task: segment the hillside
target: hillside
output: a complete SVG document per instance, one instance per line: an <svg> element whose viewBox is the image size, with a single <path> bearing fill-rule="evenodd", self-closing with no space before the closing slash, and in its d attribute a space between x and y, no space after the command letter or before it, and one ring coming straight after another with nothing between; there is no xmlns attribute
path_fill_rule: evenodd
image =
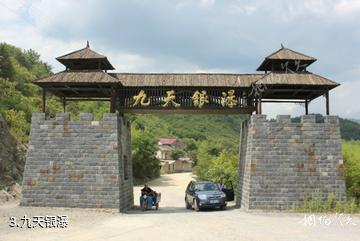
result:
<svg viewBox="0 0 360 241"><path fill-rule="evenodd" d="M194 160L202 159L206 161L226 150L233 155L238 155L238 150L240 126L243 116L239 115L128 115L132 123L133 150L139 150L147 145L154 145L159 137L179 137L184 141L186 150ZM40 111L41 101L41 89L30 82L35 79L52 74L51 68L48 64L41 61L39 54L32 50L24 50L5 43L0 43L0 113L4 118L11 134L15 138L12 142L27 144L30 126L31 114ZM76 118L80 112L94 112L95 118L100 119L103 113L109 111L109 104L102 102L70 102L67 107L67 111L71 113L72 118ZM360 140L360 123L345 119L340 120L342 138L346 140ZM56 97L48 95L46 114L51 117L62 110L60 102ZM139 161L141 165L145 165L140 159L133 162ZM317 119L322 120L322 116L318 114ZM9 155L16 155L14 150ZM0 131L5 131L2 125ZM137 153L141 158L141 153Z"/></svg>
<svg viewBox="0 0 360 241"><path fill-rule="evenodd" d="M347 119L340 118L340 128L342 139L347 140L360 140L360 123Z"/></svg>
<svg viewBox="0 0 360 241"><path fill-rule="evenodd" d="M25 161L25 152L26 150L23 145L19 144L11 134L9 133L7 125L0 113L0 190L4 188L9 187L16 183L20 183L22 180L22 175L24 167Z"/></svg>
<svg viewBox="0 0 360 241"><path fill-rule="evenodd" d="M241 122L244 117L240 115L182 115L161 115L157 116L153 115L137 115L135 116L131 116L132 122L135 128L146 129L156 138L163 137L177 137L184 140L183 141L188 145L199 143L206 141L214 142L221 149L230 149L236 152L239 141L240 127Z"/></svg>
<svg viewBox="0 0 360 241"><path fill-rule="evenodd" d="M40 111L41 102L40 89L31 83L32 80L51 74L51 67L47 64L41 61L39 54L32 50L23 50L5 43L0 43L0 112L4 117L10 129L10 132L20 141L26 144L30 126L29 124L32 112ZM199 142L207 140L210 141L215 141L226 148L232 148L238 141L240 124L242 117L234 115L161 115L157 116L153 115L134 115L130 117L134 126L138 129L146 129L153 134L155 138L162 136L174 136L185 139L189 139ZM69 103L67 109L75 117L80 112L93 112L99 119L108 109L108 103L84 102L77 103ZM340 119L342 138L348 140L360 140L360 123L355 122L347 119ZM50 96L47 102L47 114L53 116L62 109L60 103L57 98ZM318 116L319 120L323 117Z"/></svg>
<svg viewBox="0 0 360 241"><path fill-rule="evenodd" d="M347 119L339 118L340 124L340 128L341 136L343 140L360 140L360 123L358 123L352 120ZM320 114L316 114L316 121L319 122L323 122L325 117ZM295 117L291 119L294 121L299 122L300 122L300 117Z"/></svg>
<svg viewBox="0 0 360 241"><path fill-rule="evenodd" d="M349 119L352 121L360 124L360 119Z"/></svg>

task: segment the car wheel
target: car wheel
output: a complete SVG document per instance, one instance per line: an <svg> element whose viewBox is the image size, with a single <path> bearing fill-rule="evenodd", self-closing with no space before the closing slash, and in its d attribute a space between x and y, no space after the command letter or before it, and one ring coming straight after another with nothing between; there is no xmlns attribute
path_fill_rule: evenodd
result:
<svg viewBox="0 0 360 241"><path fill-rule="evenodd" d="M223 205L221 206L220 207L221 210L226 210L226 205Z"/></svg>
<svg viewBox="0 0 360 241"><path fill-rule="evenodd" d="M185 203L186 209L191 209L191 205L188 203L187 199L185 199Z"/></svg>
<svg viewBox="0 0 360 241"><path fill-rule="evenodd" d="M198 212L199 210L200 212L200 209L196 200L195 198L194 200L194 210Z"/></svg>

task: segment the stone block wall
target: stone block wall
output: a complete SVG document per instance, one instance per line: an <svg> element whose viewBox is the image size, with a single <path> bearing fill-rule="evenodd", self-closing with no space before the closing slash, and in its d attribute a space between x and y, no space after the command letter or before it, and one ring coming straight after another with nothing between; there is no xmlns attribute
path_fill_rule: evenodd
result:
<svg viewBox="0 0 360 241"><path fill-rule="evenodd" d="M341 200L346 198L340 133L338 117L334 116L326 116L323 123L316 123L314 115L301 116L301 123L292 123L289 115L278 116L276 121L271 122L267 120L265 115L252 115L248 124L243 124L241 138L245 140L241 142L242 153L240 157L240 170L238 190L238 205L246 209L290 209L295 205L302 203L304 199L316 193L324 199L331 193L336 194Z"/></svg>
<svg viewBox="0 0 360 241"><path fill-rule="evenodd" d="M241 202L242 200L244 205L245 200L249 200L248 196L249 192L249 182L246 181L250 180L250 174L249 172L245 172L245 162L247 145L248 127L248 119L246 119L241 123L240 134L240 147L239 151L240 155L239 169L238 182L238 188L237 192L236 205L237 207L241 207Z"/></svg>
<svg viewBox="0 0 360 241"><path fill-rule="evenodd" d="M88 113L80 114L80 121L70 121L68 113L62 113L57 115L55 120L46 120L44 113L33 113L32 120L30 138L24 173L21 205L26 206L77 207L90 208L112 208L125 211L133 206L133 199L130 124L126 119L115 114L104 114L102 121L93 121L93 115Z"/></svg>

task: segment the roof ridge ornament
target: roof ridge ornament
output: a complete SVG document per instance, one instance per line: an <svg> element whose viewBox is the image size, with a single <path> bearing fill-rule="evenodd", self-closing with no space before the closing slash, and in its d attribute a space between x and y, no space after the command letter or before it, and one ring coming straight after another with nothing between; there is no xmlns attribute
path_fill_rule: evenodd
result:
<svg viewBox="0 0 360 241"><path fill-rule="evenodd" d="M87 39L86 48L90 48L89 41Z"/></svg>
<svg viewBox="0 0 360 241"><path fill-rule="evenodd" d="M281 42L281 49L284 49L285 48L283 44Z"/></svg>

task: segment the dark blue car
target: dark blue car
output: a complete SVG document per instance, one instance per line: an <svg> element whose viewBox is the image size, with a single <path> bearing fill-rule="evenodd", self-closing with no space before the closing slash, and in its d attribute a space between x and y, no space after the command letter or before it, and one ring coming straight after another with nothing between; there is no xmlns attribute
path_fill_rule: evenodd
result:
<svg viewBox="0 0 360 241"><path fill-rule="evenodd" d="M188 185L185 194L185 204L187 209L193 208L194 210L198 211L202 208L216 208L225 209L227 204L227 198L225 193L219 189L218 185L211 181L191 181Z"/></svg>

